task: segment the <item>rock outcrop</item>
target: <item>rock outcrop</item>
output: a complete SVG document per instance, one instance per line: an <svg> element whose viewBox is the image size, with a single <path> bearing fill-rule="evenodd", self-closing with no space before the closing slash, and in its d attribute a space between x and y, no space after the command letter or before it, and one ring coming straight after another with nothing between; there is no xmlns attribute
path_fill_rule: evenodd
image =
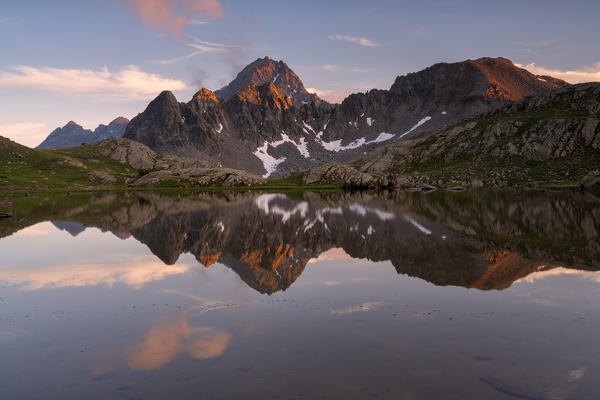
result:
<svg viewBox="0 0 600 400"><path fill-rule="evenodd" d="M335 164L322 164L318 166L306 171L302 175L302 180L304 184L342 184L349 189L363 189L387 187L389 183L388 179L367 174L359 171L352 166Z"/></svg>
<svg viewBox="0 0 600 400"><path fill-rule="evenodd" d="M590 174L600 166L600 83L590 83L571 86L544 95L527 98L520 102L508 105L481 118L456 124L427 138L381 147L352 165L358 165L361 172L372 174L395 174L422 182L439 185L479 186L479 183L494 186L525 185L538 183L575 185L582 180L594 182Z"/></svg>
<svg viewBox="0 0 600 400"><path fill-rule="evenodd" d="M186 181L194 186L222 186L226 187L239 186L256 186L266 184L265 180L249 173L237 170L218 167L213 163L197 159L180 157L169 155L159 155L146 146L138 142L126 139L117 139L113 138L92 144L97 149L98 153L110 158L122 164L128 165L139 170L142 176L132 184L136 186L155 186L171 181ZM107 182L108 178L96 177Z"/></svg>

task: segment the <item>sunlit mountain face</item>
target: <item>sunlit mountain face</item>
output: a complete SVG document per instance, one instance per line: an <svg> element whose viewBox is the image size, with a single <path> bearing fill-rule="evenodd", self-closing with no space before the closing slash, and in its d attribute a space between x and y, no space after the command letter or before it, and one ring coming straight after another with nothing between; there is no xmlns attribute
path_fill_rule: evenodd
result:
<svg viewBox="0 0 600 400"><path fill-rule="evenodd" d="M162 398L176 392L180 398L222 398L290 396L347 398L384 397L393 392L439 399L451 392L463 398L503 399L509 393L522 398L588 398L596 384L591 372L599 368L597 344L600 268L600 203L594 197L568 193L470 191L458 193L274 193L242 192L161 194L145 192L12 195L13 218L0 222L0 346L3 350L1 386L11 397L42 398L50 392L61 398ZM17 376L38 376L34 384L23 386Z"/></svg>

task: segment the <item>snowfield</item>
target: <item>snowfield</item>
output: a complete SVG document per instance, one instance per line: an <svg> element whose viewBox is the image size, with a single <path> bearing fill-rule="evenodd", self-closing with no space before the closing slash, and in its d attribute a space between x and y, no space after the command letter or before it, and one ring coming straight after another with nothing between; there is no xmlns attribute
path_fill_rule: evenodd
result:
<svg viewBox="0 0 600 400"><path fill-rule="evenodd" d="M410 129L404 133L398 136L392 133L382 132L373 140L367 140L364 136L356 139L346 145L342 145L342 139L327 142L322 137L328 122L324 125L324 130L316 133L314 141L326 150L332 152L337 152L356 149L369 144L385 142L395 137L401 138L409 134L433 118L429 115L420 120ZM270 143L265 141L263 145L257 148L253 154L260 159L267 173L263 177L269 177L272 173L276 171L278 166L287 159L284 157L277 159L267 153L270 145L275 148L285 143L289 143L295 146L299 153L305 158L311 158L308 149L306 137L301 137L298 144L293 140L282 130L281 135L282 139ZM315 134L315 130L308 124L302 120L303 125L302 130L306 135ZM370 117L367 117L367 123L370 127L373 121ZM356 126L355 123L349 122L349 125ZM218 132L222 129L221 123Z"/></svg>
<svg viewBox="0 0 600 400"><path fill-rule="evenodd" d="M422 119L414 125L411 129L399 136L399 138L401 138L407 135L422 125L433 118L429 117L431 116L426 116L426 117Z"/></svg>
<svg viewBox="0 0 600 400"><path fill-rule="evenodd" d="M295 146L299 153L305 158L309 158L310 154L308 150L306 139L304 137L300 138L300 143L297 143L282 131L281 133L282 139L270 143L265 141L263 145L257 148L257 149L253 154L262 161L264 169L268 172L262 176L267 179L273 172L275 172L279 164L283 163L287 159L284 157L276 159L268 153L268 147L271 146L275 148L285 143L290 143Z"/></svg>

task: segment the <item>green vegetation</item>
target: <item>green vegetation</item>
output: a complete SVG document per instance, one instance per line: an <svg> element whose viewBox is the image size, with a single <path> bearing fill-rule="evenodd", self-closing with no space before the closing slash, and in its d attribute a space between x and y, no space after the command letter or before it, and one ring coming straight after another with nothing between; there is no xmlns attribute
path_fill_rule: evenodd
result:
<svg viewBox="0 0 600 400"><path fill-rule="evenodd" d="M590 89L562 93L540 105L527 102L509 106L490 115L470 121L464 121L453 125L417 143L407 151L398 151L386 172L411 177L418 181L434 184L438 183L462 185L476 180L492 186L519 186L560 188L577 186L587 175L600 169L600 150L597 145L600 126L591 125L592 131L583 132L587 122L600 119L600 113L592 113L587 109L593 109L595 85ZM360 169L368 162L368 158L355 161L352 165ZM589 135L596 138L592 146ZM583 138L587 133L588 139Z"/></svg>
<svg viewBox="0 0 600 400"><path fill-rule="evenodd" d="M98 172L115 178L111 186L124 186L126 179L138 176L138 171L130 167L98 154L89 146L81 146L69 149L44 150L38 149L30 149L12 142L7 139L0 138L0 189L8 190L21 189L40 189L75 188L93 185L100 186L105 186L94 177L93 173Z"/></svg>
<svg viewBox="0 0 600 400"><path fill-rule="evenodd" d="M343 188L343 183L319 185L307 185L302 183L301 173L296 173L284 178L269 178L265 185L251 186L235 186L226 188L222 186L210 185L199 186L198 180L203 174L189 178L179 178L163 179L155 185L132 187L131 183L141 176L138 170L100 154L96 146L84 145L67 149L30 149L0 137L0 191L30 191L34 190L53 191L102 190L149 190L158 191L181 190L201 190L205 191L226 190L333 190Z"/></svg>

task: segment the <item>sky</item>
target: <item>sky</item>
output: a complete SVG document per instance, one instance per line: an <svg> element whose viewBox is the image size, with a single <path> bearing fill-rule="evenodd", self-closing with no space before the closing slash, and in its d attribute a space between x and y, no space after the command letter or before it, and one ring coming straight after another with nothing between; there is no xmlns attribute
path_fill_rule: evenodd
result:
<svg viewBox="0 0 600 400"><path fill-rule="evenodd" d="M265 56L286 62L300 77L307 88L329 101L338 102L350 93L390 87L396 76L418 71L438 62L455 62L487 56L505 57L537 74L548 74L571 82L600 81L600 1L456 1L330 0L324 1L192 0L0 0L0 134L26 146L36 146L54 129L72 120L90 129L121 116L133 119L161 90L171 90L180 101L188 101L202 86L215 90L227 84L248 63Z"/></svg>

